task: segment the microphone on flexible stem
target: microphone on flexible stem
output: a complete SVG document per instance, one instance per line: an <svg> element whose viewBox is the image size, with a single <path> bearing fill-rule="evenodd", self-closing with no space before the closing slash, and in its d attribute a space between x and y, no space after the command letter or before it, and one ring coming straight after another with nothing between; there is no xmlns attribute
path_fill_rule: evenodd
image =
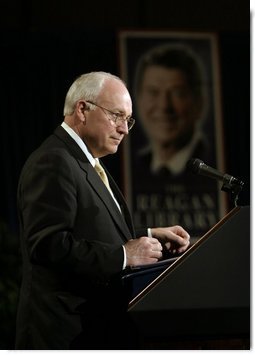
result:
<svg viewBox="0 0 255 355"><path fill-rule="evenodd" d="M215 169L207 165L201 160L196 158L197 159L190 159L187 164L188 169L189 169L195 174L203 175L214 179L223 181L223 185L221 189L221 190L229 192L233 193L235 205L238 197L239 192L242 190L244 183L240 180L228 174L222 173Z"/></svg>
<svg viewBox="0 0 255 355"><path fill-rule="evenodd" d="M213 168L205 164L202 160L198 159L192 159L190 160L189 160L187 165L191 170L193 173L203 175L211 178L220 180L228 182L230 185L235 184L243 185L244 183L238 179L230 175L226 174L224 174Z"/></svg>

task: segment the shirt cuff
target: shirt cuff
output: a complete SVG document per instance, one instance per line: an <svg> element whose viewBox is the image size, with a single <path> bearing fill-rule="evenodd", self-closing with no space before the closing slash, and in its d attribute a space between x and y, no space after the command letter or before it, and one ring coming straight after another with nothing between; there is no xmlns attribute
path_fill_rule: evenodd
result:
<svg viewBox="0 0 255 355"><path fill-rule="evenodd" d="M124 259L123 262L123 271L126 267L126 258L127 260L126 255L126 251L124 245L122 246L123 248Z"/></svg>
<svg viewBox="0 0 255 355"><path fill-rule="evenodd" d="M152 235L151 228L148 228L147 231L148 237L152 238L153 236Z"/></svg>

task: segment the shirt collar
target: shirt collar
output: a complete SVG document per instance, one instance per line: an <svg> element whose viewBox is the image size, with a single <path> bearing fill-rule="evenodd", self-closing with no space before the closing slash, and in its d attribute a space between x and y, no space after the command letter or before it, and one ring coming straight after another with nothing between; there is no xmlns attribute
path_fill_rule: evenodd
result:
<svg viewBox="0 0 255 355"><path fill-rule="evenodd" d="M196 131L189 144L187 145L176 153L172 158L165 162L160 161L160 159L155 155L153 155L151 166L151 168L153 172L154 173L158 172L162 167L165 167L169 169L173 175L177 175L179 174L185 169L187 162L191 156L194 149L196 145L202 138L202 134L200 131Z"/></svg>
<svg viewBox="0 0 255 355"><path fill-rule="evenodd" d="M92 165L94 168L95 166L96 160L89 151L86 145L79 135L69 126L63 121L61 125L66 132L72 137L82 150Z"/></svg>

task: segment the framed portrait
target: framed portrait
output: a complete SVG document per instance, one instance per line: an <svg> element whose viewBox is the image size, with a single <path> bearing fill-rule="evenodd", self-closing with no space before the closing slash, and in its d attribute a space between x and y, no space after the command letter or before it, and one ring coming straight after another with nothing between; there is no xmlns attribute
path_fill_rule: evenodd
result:
<svg viewBox="0 0 255 355"><path fill-rule="evenodd" d="M191 159L200 159L206 164L224 172L224 152L219 67L217 37L214 33L204 33L148 31L119 31L120 75L126 82L133 101L133 116L136 122L124 143L124 187L126 197L137 227L148 226L163 226L179 224L188 230L193 240L199 238L224 216L227 210L225 193L221 191L220 182L204 176L194 174L188 167Z"/></svg>

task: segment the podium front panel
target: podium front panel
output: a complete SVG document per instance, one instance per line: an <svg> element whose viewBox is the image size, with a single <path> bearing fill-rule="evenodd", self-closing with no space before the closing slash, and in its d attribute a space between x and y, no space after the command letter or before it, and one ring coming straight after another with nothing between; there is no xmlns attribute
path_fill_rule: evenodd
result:
<svg viewBox="0 0 255 355"><path fill-rule="evenodd" d="M164 276L157 282L133 302L129 310L131 316L142 333L148 336L165 336L169 337L198 335L202 336L248 336L250 327L250 214L249 207L243 207L237 209L212 233L189 252L178 259L175 265L171 266L164 272Z"/></svg>

